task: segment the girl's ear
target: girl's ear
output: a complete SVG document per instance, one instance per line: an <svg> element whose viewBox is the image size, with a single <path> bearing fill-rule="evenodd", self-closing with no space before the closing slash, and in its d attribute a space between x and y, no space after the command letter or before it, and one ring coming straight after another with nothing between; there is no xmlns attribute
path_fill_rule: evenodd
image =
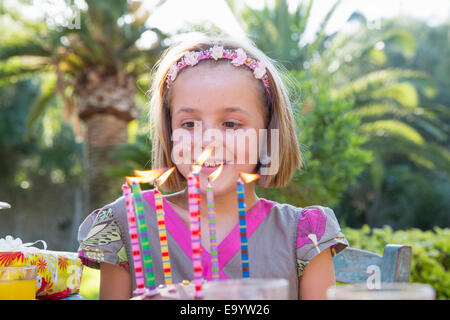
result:
<svg viewBox="0 0 450 320"><path fill-rule="evenodd" d="M253 173L258 173L258 174L260 173L261 163L258 159L257 166L256 165L255 169Z"/></svg>
<svg viewBox="0 0 450 320"><path fill-rule="evenodd" d="M268 154L263 154L258 160L257 165L255 168L255 173L261 174L261 167L271 166L270 165L272 160L271 156L267 155Z"/></svg>
<svg viewBox="0 0 450 320"><path fill-rule="evenodd" d="M257 165L255 169L255 173L259 173L260 177L257 181L257 185L258 185L264 188L269 188L273 183L274 179L277 175L278 173L273 174L270 169L273 164L273 160L271 156L266 154L262 154L259 159ZM275 188L279 188L279 186L272 186Z"/></svg>

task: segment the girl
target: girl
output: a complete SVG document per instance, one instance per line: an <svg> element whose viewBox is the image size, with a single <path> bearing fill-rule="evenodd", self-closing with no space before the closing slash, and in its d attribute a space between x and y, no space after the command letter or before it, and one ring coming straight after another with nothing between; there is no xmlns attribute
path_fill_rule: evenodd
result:
<svg viewBox="0 0 450 320"><path fill-rule="evenodd" d="M221 175L212 184L214 194L220 279L242 278L239 225L237 210L236 183L240 172L260 174L260 179L245 185L245 198L250 274L252 278L286 278L290 283L289 299L324 299L327 287L335 284L332 257L348 245L331 208L316 206L299 208L258 197L255 192L255 184L272 189L282 187L288 183L294 171L300 168L301 159L293 117L287 91L273 62L251 44L227 39L207 39L185 43L169 48L158 64L151 90L150 111L153 151L153 168L168 168L176 165L176 170L160 188L178 191L164 197L163 201L172 273L174 283L193 279L192 256L189 227L190 221L186 180L198 155L192 150L215 146L214 151L203 165L200 174L201 210L201 240L203 275L205 279L212 280L206 189L209 174L223 164ZM101 269L100 299L129 299L135 287L134 268L127 224L125 201L122 196L115 202L93 212L82 224L79 231L79 255L85 265ZM164 283L153 191L144 191L143 195L155 275L157 284ZM263 132L268 131L266 140L256 133L258 161L250 161L256 144L238 142L250 140L249 132ZM265 142L272 153L264 157L260 148ZM185 139L174 139L174 132L186 132ZM207 135L207 131L216 133L213 139ZM246 161L236 161L243 156Z"/></svg>

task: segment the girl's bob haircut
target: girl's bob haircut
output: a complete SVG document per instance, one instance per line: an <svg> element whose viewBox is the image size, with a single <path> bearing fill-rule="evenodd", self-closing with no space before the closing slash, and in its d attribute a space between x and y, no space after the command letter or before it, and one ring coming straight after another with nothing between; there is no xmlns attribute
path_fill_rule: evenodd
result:
<svg viewBox="0 0 450 320"><path fill-rule="evenodd" d="M221 45L225 49L234 49L241 48L246 52L247 56L264 63L270 82L270 97L266 92L261 81L261 92L264 96L267 134L267 151L270 152L270 144L277 142L271 140L271 129L279 129L278 162L278 171L272 175L263 175L256 181L257 185L267 188L279 188L287 185L296 169L300 169L302 161L297 137L294 117L291 107L288 91L281 78L280 67L248 40L239 40L222 37L209 37L204 34L201 38L183 41L168 48L163 54L153 69L152 84L149 92L150 102L149 120L150 124L150 136L152 144L152 168L169 168L175 166L172 160L171 153L173 148L171 123L170 92L171 88L167 88L166 81L170 67L182 58L186 52L207 50L216 44ZM176 169L160 188L166 191L180 191L185 187L186 179ZM230 63L226 60L222 59L217 61L209 60L200 61L199 64L208 63ZM261 167L259 160L254 173L258 173ZM247 69L251 72L249 68L241 65L242 70Z"/></svg>

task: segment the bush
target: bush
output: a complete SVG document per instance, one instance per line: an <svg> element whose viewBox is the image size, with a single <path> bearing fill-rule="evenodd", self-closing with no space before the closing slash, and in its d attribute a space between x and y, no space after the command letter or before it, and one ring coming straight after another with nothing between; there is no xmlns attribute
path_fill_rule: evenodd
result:
<svg viewBox="0 0 450 320"><path fill-rule="evenodd" d="M432 230L423 231L418 229L413 229L393 231L391 227L387 226L370 230L369 226L365 225L361 229L341 228L350 244L351 247L371 251L382 255L385 244L399 244L410 245L412 248L412 256L411 275L410 282L425 283L432 285L435 289L437 293L437 299L450 299L450 274L449 270L450 260L450 228L443 229L436 227Z"/></svg>

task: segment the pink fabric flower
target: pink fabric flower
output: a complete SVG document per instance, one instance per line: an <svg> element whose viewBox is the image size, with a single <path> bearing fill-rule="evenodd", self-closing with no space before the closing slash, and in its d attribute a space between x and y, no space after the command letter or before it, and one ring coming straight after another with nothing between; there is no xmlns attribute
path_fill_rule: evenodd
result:
<svg viewBox="0 0 450 320"><path fill-rule="evenodd" d="M246 54L242 48L238 48L235 53L236 55L232 61L230 62L235 66L239 66L245 63L246 59L247 59L247 55Z"/></svg>
<svg viewBox="0 0 450 320"><path fill-rule="evenodd" d="M297 249L308 243L312 243L316 246L317 250L319 250L317 246L319 241L322 237L325 231L327 216L319 209L312 208L314 209L307 209L303 210L299 219L298 225L297 236Z"/></svg>
<svg viewBox="0 0 450 320"><path fill-rule="evenodd" d="M171 80L169 81L174 81L178 73L178 67L176 63L174 64L170 67L168 74L168 78Z"/></svg>
<svg viewBox="0 0 450 320"><path fill-rule="evenodd" d="M258 62L256 68L255 68L253 73L254 73L255 78L260 79L266 74L266 67L262 62Z"/></svg>
<svg viewBox="0 0 450 320"><path fill-rule="evenodd" d="M223 57L223 48L222 46L214 45L212 49L212 51L211 55L215 60L220 59Z"/></svg>
<svg viewBox="0 0 450 320"><path fill-rule="evenodd" d="M185 65L195 66L198 62L198 56L197 52L186 52L184 56L184 62L187 64Z"/></svg>

